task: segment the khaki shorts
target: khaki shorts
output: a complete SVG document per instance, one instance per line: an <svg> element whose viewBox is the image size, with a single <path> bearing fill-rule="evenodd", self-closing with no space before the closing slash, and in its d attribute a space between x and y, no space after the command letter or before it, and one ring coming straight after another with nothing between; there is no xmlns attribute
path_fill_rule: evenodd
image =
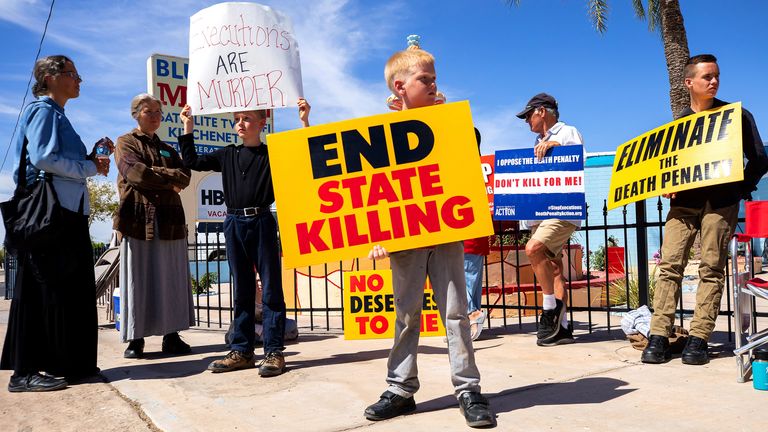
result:
<svg viewBox="0 0 768 432"><path fill-rule="evenodd" d="M532 226L532 232L531 239L535 239L545 245L548 250L547 256L551 259L555 259L561 257L563 247L567 242L570 237L577 228L574 224L563 220L553 219L548 219L543 221L538 225Z"/></svg>

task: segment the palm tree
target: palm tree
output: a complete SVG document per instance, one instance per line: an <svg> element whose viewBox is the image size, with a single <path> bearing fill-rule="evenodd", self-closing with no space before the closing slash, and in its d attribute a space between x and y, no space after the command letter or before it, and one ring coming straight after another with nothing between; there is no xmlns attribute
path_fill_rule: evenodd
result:
<svg viewBox="0 0 768 432"><path fill-rule="evenodd" d="M644 7L642 0L631 0L637 19L647 19L649 28L651 32L659 31L663 42L670 87L669 91L671 108L674 118L678 118L683 110L690 105L689 95L684 83L684 68L690 56L683 17L680 9L679 0L647 0L647 8ZM589 16L597 31L602 34L607 31L608 5L608 0L586 0ZM510 5L519 6L521 0L505 0Z"/></svg>

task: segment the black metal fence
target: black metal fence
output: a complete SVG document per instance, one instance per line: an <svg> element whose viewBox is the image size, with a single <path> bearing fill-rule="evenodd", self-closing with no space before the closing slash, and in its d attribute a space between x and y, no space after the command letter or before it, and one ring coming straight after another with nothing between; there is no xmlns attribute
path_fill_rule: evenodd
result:
<svg viewBox="0 0 768 432"><path fill-rule="evenodd" d="M578 293L588 301L569 307L570 319L586 324L589 332L599 327L608 331L615 330L620 320L617 313L626 312L644 304L650 305L655 274L649 268L663 240L664 209L662 199L653 203L642 203L609 212L604 204L568 242L567 250L581 249L582 254L565 253L564 268L568 269L566 288L571 299ZM521 262L526 260L523 246L528 233L516 225L496 222L496 233L490 239L498 256L506 258L493 263L485 261L483 307L489 314L488 322L491 327L521 326L532 321L541 307L539 300L541 289L534 276L533 284L521 282ZM343 314L343 272L377 265L358 258L351 263L339 262L293 270L283 281L284 286L289 285L293 296L287 299L289 312L295 319L305 315L311 329L343 328L343 320L337 318ZM224 241L220 226L205 223L197 232L198 243L190 246L190 256L194 258L192 278L198 281L208 273L216 273L210 291L200 290L195 294L199 326L224 327L232 319L232 293L226 265ZM726 267L725 303L719 314L731 317L731 292L730 263ZM624 245L621 265L615 266L616 255L607 255L607 246L613 239ZM681 325L684 317L693 313L692 304L685 308L681 298L677 313ZM583 275L577 280L571 272L581 264ZM509 260L515 276L507 280ZM490 275L494 273L501 278L495 284ZM648 207L654 209L649 219L646 214ZM579 312L586 312L586 323L583 315L573 316ZM728 332L732 332L732 323L728 320ZM600 261L594 258L601 253Z"/></svg>
<svg viewBox="0 0 768 432"><path fill-rule="evenodd" d="M663 241L664 208L660 198L655 204L641 203L609 212L604 204L601 210L588 209L587 221L569 241L564 259L567 278L566 287L571 302L569 319L587 326L589 333L596 329L615 330L621 317L616 314L650 302L655 275L648 265L654 256L653 252ZM492 252L485 264L483 307L488 313L488 325L492 327L522 326L533 322L540 307L539 297L541 290L537 280L527 281L522 273L526 273L524 246L528 233L514 224L496 222L496 232L491 238ZM226 247L220 223L201 223L195 228L195 242L189 245L190 274L192 278L197 325L205 327L225 327L232 321L232 282L226 257ZM343 272L377 265L363 260L332 263L284 272L283 283L294 294L287 298L289 314L295 319L306 316L311 330L343 328ZM16 275L16 263L12 256L5 255L5 299L12 298ZM732 316L730 265L726 266L725 304L720 315ZM681 298L677 313L681 324L684 316L691 314L693 309L685 308ZM624 245L622 252L610 254L607 246L613 241ZM104 249L94 250L95 262ZM649 205L652 209L650 221L646 214ZM732 322L728 320L728 332L732 334ZM110 293L102 301L108 301Z"/></svg>

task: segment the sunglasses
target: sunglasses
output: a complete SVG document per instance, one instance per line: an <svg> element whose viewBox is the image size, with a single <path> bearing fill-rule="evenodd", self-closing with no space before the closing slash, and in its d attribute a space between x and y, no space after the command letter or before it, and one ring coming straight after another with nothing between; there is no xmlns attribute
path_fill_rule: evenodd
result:
<svg viewBox="0 0 768 432"><path fill-rule="evenodd" d="M78 81L82 81L82 76L73 71L63 71L58 74L59 75L64 75L69 76L69 77Z"/></svg>

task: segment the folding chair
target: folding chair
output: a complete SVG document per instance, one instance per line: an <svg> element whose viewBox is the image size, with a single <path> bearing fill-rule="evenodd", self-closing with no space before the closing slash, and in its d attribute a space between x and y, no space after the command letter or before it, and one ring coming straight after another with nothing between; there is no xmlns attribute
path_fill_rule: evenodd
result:
<svg viewBox="0 0 768 432"><path fill-rule="evenodd" d="M752 201L745 203L745 213L746 221L744 234L734 234L730 243L730 249L732 260L732 272L734 308L735 338L735 353L739 370L738 382L744 382L752 375L751 354L753 349L768 343L768 327L758 332L755 311L757 298L768 300L768 280L757 278L751 278L753 262L751 243L752 238L768 238L768 201ZM741 243L745 245L745 262L744 271L740 272L738 268L738 250Z"/></svg>

